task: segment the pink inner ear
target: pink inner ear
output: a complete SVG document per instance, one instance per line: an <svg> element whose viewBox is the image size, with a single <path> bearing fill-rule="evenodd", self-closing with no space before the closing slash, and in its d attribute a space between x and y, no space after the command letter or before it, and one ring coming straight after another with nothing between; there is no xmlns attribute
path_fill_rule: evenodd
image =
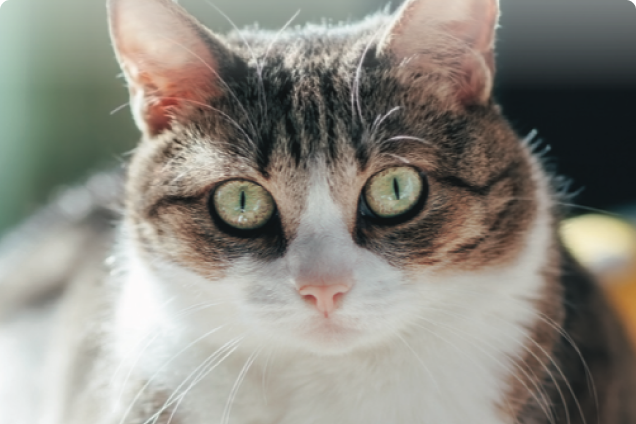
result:
<svg viewBox="0 0 636 424"><path fill-rule="evenodd" d="M205 106L210 99L221 94L216 83L217 77L207 66L189 66L182 69L152 74L147 72L140 73L135 77L130 77L136 81L130 84L131 97L136 98L142 103L138 104L149 134L153 136L171 128L173 119L185 116L193 109L201 106Z"/></svg>
<svg viewBox="0 0 636 424"><path fill-rule="evenodd" d="M155 135L169 129L173 120L186 115L197 105L205 104L211 98L220 94L218 67L218 58L213 52L223 55L224 47L204 27L171 0L109 0L111 31L117 55L129 85L132 100L133 114L138 125L146 134Z"/></svg>
<svg viewBox="0 0 636 424"><path fill-rule="evenodd" d="M148 74L140 74L138 78L140 82L137 84L130 84L130 92L132 99L141 95L143 104L142 108L143 118L147 126L149 134L153 136L171 128L171 114L175 112L175 108L179 108L179 101L175 98L161 96L159 88L154 85L151 78ZM137 91L142 87L144 91ZM158 94L153 96L153 92Z"/></svg>
<svg viewBox="0 0 636 424"><path fill-rule="evenodd" d="M442 74L442 80L447 82L447 88L452 87L451 92L444 88L439 92L465 105L486 102L490 96L494 73L494 56L493 52L495 29L499 12L497 0L408 0L398 13L394 22L380 44L381 51L387 51L399 64L407 60L408 66L419 67L430 73Z"/></svg>
<svg viewBox="0 0 636 424"><path fill-rule="evenodd" d="M456 83L456 98L462 104L467 105L478 104L487 102L492 86L492 80L493 76L487 63L482 58L477 55L467 55L461 65L462 73L462 77Z"/></svg>

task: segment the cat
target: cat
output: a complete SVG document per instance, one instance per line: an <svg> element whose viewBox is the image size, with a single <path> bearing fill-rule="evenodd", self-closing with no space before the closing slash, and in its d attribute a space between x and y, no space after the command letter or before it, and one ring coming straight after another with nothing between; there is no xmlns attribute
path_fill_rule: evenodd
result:
<svg viewBox="0 0 636 424"><path fill-rule="evenodd" d="M499 15L498 0L407 0L395 13L381 12L357 23L214 34L171 0L108 0L110 30L116 55L128 83L132 115L143 136L120 181L117 175L100 175L49 207L6 241L0 267L4 295L0 298L4 333L22 341L12 350L35 356L0 361L12 377L0 377L0 414L2 423L85 424L312 424L341 423L620 424L636 422L636 366L623 331L597 285L567 253L558 239L560 194L527 140L516 135L493 98L495 30ZM23 409L16 394L30 391L31 396Z"/></svg>

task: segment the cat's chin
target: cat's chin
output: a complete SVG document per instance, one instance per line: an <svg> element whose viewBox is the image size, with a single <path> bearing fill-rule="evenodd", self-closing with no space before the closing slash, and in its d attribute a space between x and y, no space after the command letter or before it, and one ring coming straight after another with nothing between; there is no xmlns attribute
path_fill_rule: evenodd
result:
<svg viewBox="0 0 636 424"><path fill-rule="evenodd" d="M309 353L320 356L341 356L346 355L364 348L365 343L361 343L359 337L351 337L345 336L341 337L335 336L323 337L313 334L300 338L296 338L294 341L286 340L286 343L294 350L303 353Z"/></svg>
<svg viewBox="0 0 636 424"><path fill-rule="evenodd" d="M332 355L345 354L355 349L359 344L362 334L358 331L344 327L328 319L322 319L323 322L318 322L313 326L300 333L297 342L300 348L305 350L309 350L314 353Z"/></svg>

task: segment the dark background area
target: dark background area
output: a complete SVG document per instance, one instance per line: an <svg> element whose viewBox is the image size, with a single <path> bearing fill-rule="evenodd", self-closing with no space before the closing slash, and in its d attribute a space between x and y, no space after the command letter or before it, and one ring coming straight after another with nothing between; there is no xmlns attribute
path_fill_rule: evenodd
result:
<svg viewBox="0 0 636 424"><path fill-rule="evenodd" d="M636 203L636 7L628 1L554 0L510 1L502 0L502 16L498 47L499 80L496 89L496 94L507 115L521 134L536 128L541 139L552 148L549 156L559 172L573 180L572 189L581 192L574 201L578 204L603 209L611 209Z"/></svg>
<svg viewBox="0 0 636 424"><path fill-rule="evenodd" d="M636 90L632 87L606 87L579 85L562 87L526 84L517 86L499 86L498 97L503 105L505 113L522 135L536 128L539 132L539 137L550 150L547 157L559 174L568 177L571 181L570 191L578 193L574 200L577 205L606 210L627 207L636 201L636 117L635 102ZM572 212L584 212L586 208L576 209Z"/></svg>
<svg viewBox="0 0 636 424"><path fill-rule="evenodd" d="M636 203L636 7L627 0L501 0L502 16L497 49L498 71L496 93L506 115L522 136L536 128L545 145L551 146L550 161L560 173L573 181L572 190L582 190L574 202L585 207L613 210ZM138 135L126 108L116 113L110 113L128 100L108 39L104 0L7 0L0 8L0 232L15 224L46 202L57 187L81 181L93 171L113 166L133 147ZM328 18L335 22L357 19L384 6L383 0L215 0L214 4L232 18L239 27L258 21L265 28L279 28L300 8L296 24ZM224 32L232 27L206 0L181 0L181 4L216 31Z"/></svg>

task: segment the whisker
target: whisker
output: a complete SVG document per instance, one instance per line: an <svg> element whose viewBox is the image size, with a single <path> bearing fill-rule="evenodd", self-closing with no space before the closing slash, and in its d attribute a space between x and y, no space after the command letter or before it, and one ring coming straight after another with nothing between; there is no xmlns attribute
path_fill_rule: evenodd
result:
<svg viewBox="0 0 636 424"><path fill-rule="evenodd" d="M555 204L561 205L570 208L578 209L596 213L620 219L624 218L622 215L609 211L601 209L585 206L573 203L569 203L560 201L554 201ZM505 199L521 201L536 201L536 198L530 197L525 197L511 196L509 197L492 197L495 199ZM425 141L420 139L416 141ZM391 139L385 141L391 141Z"/></svg>
<svg viewBox="0 0 636 424"><path fill-rule="evenodd" d="M372 140L375 138L376 133L380 127L384 122L387 119L394 113L400 110L402 108L398 106L393 108L383 115L378 115L371 128L370 132L369 139Z"/></svg>
<svg viewBox="0 0 636 424"><path fill-rule="evenodd" d="M161 330L155 331L157 332L147 334L144 338L147 341L143 348L138 352L135 360L131 366L129 371L122 384L122 395L127 382L130 378L135 366L141 357L143 353L158 337L162 335ZM174 315L174 319L182 318L213 306L217 306L224 303L205 303L201 304L192 305L178 312ZM115 370L111 379L111 386L117 380L118 374L122 367L128 356L124 356L120 362L119 366ZM136 349L131 349L130 354L133 354Z"/></svg>
<svg viewBox="0 0 636 424"><path fill-rule="evenodd" d="M363 125L367 125L366 124L362 111L360 99L360 81L363 65L367 55L373 44L377 39L380 34L385 29L382 29L374 34L364 49L360 60L356 68L351 95L351 99L352 115L357 111L359 119Z"/></svg>
<svg viewBox="0 0 636 424"><path fill-rule="evenodd" d="M142 424L150 424L152 419L152 424L156 424L157 420L161 417L161 414L174 404L176 404L171 413L170 420L174 417L179 406L187 394L204 378L218 366L237 349L240 343L246 336L239 336L230 340L219 348L191 372L173 392L171 396L165 401L163 406ZM179 391L192 379L187 388L178 395ZM220 356L222 358L217 360Z"/></svg>
<svg viewBox="0 0 636 424"><path fill-rule="evenodd" d="M230 416L231 409L239 388L243 381L248 371L255 360L262 350L262 346L254 352L248 358L232 388L229 398L224 409L222 417L221 424L227 424L229 420Z"/></svg>
<svg viewBox="0 0 636 424"><path fill-rule="evenodd" d="M220 110L204 103L180 97L173 97L163 96L162 99L167 99L183 101L188 102L213 111L217 113L223 117L240 131L251 144L255 145L253 140L242 127L240 124L228 115Z"/></svg>
<svg viewBox="0 0 636 424"><path fill-rule="evenodd" d="M267 113L263 111L264 104L266 106L265 92L264 85L261 72L259 62L255 53L251 46L247 41L242 32L230 17L226 14L217 6L209 0L206 0L206 3L213 8L231 25L238 35L245 46L248 50L250 54L252 59L257 66L258 88L259 95L261 102L261 111L265 117ZM254 128L255 132L257 130Z"/></svg>
<svg viewBox="0 0 636 424"><path fill-rule="evenodd" d="M567 389L571 394L583 422L585 424L586 419L579 401L569 381L566 377L561 367L549 352L548 352L530 336L526 336L526 339L535 345L558 372ZM567 422L571 421L565 398L565 394L563 393L557 380L546 364L530 349L525 344L521 347L535 359L539 362L544 370L553 382L555 388L559 394L563 403ZM577 352L586 370L586 378L588 378L588 384L592 380L591 391L592 389L595 399L598 399L596 390L589 369L585 360L580 351L570 336L566 333L564 329L552 321L552 327L565 337L567 337L568 341L574 348ZM526 309L526 312L532 313L535 317L549 323L538 312L531 309ZM509 324L513 330L522 331L498 316L492 316L505 324ZM462 317L460 314L452 314L442 308L437 311L451 316ZM510 338L509 334L502 334L506 336ZM523 306L521 302L519 306ZM463 317L468 319L470 317ZM598 406L598 400L596 401Z"/></svg>
<svg viewBox="0 0 636 424"><path fill-rule="evenodd" d="M117 398L118 399L117 403L119 404L123 397L127 384L131 377L135 367L142 355L151 344L155 340L162 334L159 330L152 338L151 334L145 335L146 342L142 349L137 354L134 361L120 386L120 392ZM110 381L110 386L114 386L119 376L119 372L123 369L125 361L136 351L136 346L122 357L113 373L113 375ZM175 297L172 298L163 303L161 307L165 306L174 301Z"/></svg>
<svg viewBox="0 0 636 424"><path fill-rule="evenodd" d="M411 352L426 372L427 372L437 389L438 393L440 392L440 388L439 384L430 370L426 365L419 355L406 341L398 332L394 332L394 334Z"/></svg>
<svg viewBox="0 0 636 424"><path fill-rule="evenodd" d="M276 34L266 49L263 59L263 61L266 60L271 49L285 30L288 28L299 15L301 12L300 8L282 27Z"/></svg>
<svg viewBox="0 0 636 424"><path fill-rule="evenodd" d="M132 411L132 409L137 402L141 397L145 391L164 369L177 358L197 343L226 326L225 324L208 331L204 334L187 345L182 349L167 360L162 366L158 368L155 372L146 382L138 392L131 402L129 406L126 410L119 424L124 424L126 419Z"/></svg>
<svg viewBox="0 0 636 424"><path fill-rule="evenodd" d="M571 208L592 212L621 219L624 218L619 214L604 210L596 208L580 205L571 203L561 202L557 202L557 204Z"/></svg>
<svg viewBox="0 0 636 424"><path fill-rule="evenodd" d="M278 40L279 38L284 32L300 14L301 10L299 9L282 27L275 35L272 40L268 45L261 61L257 63L257 71L259 79L262 83L262 75L265 63L267 60L271 49ZM263 116L268 117L268 106L267 99L265 95L263 95L265 112Z"/></svg>
<svg viewBox="0 0 636 424"><path fill-rule="evenodd" d="M598 394L590 369L582 353L570 335L560 326L556 323L551 318L540 312L537 312L537 317L557 331L558 331L561 336L566 339L578 355L585 370L588 387L592 392L594 396L597 415L597 423L600 423L600 418Z"/></svg>
<svg viewBox="0 0 636 424"><path fill-rule="evenodd" d="M538 130L534 129L532 129L526 136L522 141L525 144L529 146L530 146L533 141L535 141L536 138L538 134Z"/></svg>
<svg viewBox="0 0 636 424"><path fill-rule="evenodd" d="M266 406L268 405L267 391L266 388L267 371L274 352L274 345L270 350L269 354L266 359L262 372L262 379L261 383L263 395L263 399Z"/></svg>
<svg viewBox="0 0 636 424"><path fill-rule="evenodd" d="M127 102L119 106L110 112L110 116L115 115L115 114L129 106L130 106L130 102Z"/></svg>
<svg viewBox="0 0 636 424"><path fill-rule="evenodd" d="M549 408L549 403L547 395L537 382L538 378L536 374L530 375L528 370L526 370L514 361L511 365L520 372L530 381L537 393L530 389L526 383L515 373L511 373L514 378L520 383L535 400L546 416L551 423L555 423L555 418L553 413ZM483 340L477 338L473 335L469 333L461 331L461 334L458 334L459 329L419 316L417 318L425 321L435 326L444 328L463 337L470 337L472 340L464 339L477 349L492 359L496 361L496 358L491 354L478 346L477 342L484 346L492 349L496 352L501 352L501 350L490 344L484 344ZM439 312L445 312L440 309L433 309ZM460 315L456 316L460 318L467 318ZM472 362L477 363L472 357ZM421 329L426 327L418 326ZM517 355L519 360L522 358ZM462 350L456 347L457 350ZM509 369L507 371L513 371Z"/></svg>
<svg viewBox="0 0 636 424"><path fill-rule="evenodd" d="M531 337L528 337L529 341L535 345L546 357L557 371L571 394L582 420L583 424L586 424L586 419L579 401L569 381L566 377L564 373L551 354L545 351L545 349ZM546 366L546 370L550 375L554 383L557 390L562 398L567 422L570 423L570 417L568 405L566 404L565 397L560 388L559 384L553 376L551 372L548 372ZM525 347L528 353L529 353L539 361L538 357L529 348Z"/></svg>
<svg viewBox="0 0 636 424"><path fill-rule="evenodd" d="M213 68L202 58L190 49L178 42L167 37L161 37L166 40L180 47L202 63L220 82L228 91L230 95L236 102L243 112L255 135L258 135L256 128L249 114L242 103L226 81L222 78L220 74ZM164 98L171 98L169 97L161 97ZM202 105L202 103L198 103Z"/></svg>
<svg viewBox="0 0 636 424"><path fill-rule="evenodd" d="M407 159L401 156L399 156L395 154L390 154L388 155L394 158L399 160L405 164L409 164L412 162Z"/></svg>
<svg viewBox="0 0 636 424"><path fill-rule="evenodd" d="M233 20L217 6L209 0L206 0L206 3L217 11L233 28L237 33L250 53L254 61L257 62L256 56L252 48L245 38L240 30Z"/></svg>
<svg viewBox="0 0 636 424"><path fill-rule="evenodd" d="M395 136L397 137L393 137L383 141L386 142L390 142L404 140L417 141L427 145L434 146L434 144L427 140L421 138L410 136Z"/></svg>

